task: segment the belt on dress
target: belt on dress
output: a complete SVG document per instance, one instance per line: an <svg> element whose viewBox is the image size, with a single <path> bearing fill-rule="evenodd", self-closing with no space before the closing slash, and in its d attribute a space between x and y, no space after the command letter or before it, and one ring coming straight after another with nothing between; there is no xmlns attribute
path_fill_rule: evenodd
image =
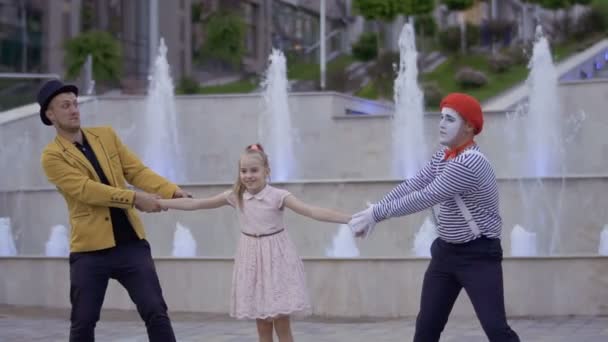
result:
<svg viewBox="0 0 608 342"><path fill-rule="evenodd" d="M284 229L284 228L277 231L265 234L254 234L246 233L242 231L242 235L243 234L247 236L257 238L271 236L279 233L285 230Z"/></svg>

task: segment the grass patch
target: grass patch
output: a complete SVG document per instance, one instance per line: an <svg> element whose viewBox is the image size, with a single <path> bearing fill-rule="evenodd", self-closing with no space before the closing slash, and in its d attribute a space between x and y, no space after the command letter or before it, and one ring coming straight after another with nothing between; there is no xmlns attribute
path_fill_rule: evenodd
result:
<svg viewBox="0 0 608 342"><path fill-rule="evenodd" d="M448 60L435 69L433 72L420 75L420 83L432 83L437 85L443 94L454 92L465 92L477 98L481 103L503 92L525 80L529 72L526 65L522 64L513 65L508 71L501 73L493 72L490 68L488 61L489 54L470 54L465 56L453 55L448 57ZM571 40L551 47L555 63L561 62L568 57L589 47L604 37L600 34L593 34L583 40ZM455 79L456 72L463 67L469 67L483 72L488 77L488 82L485 86L478 88L462 88ZM355 95L371 99L378 99L381 95L373 89L379 80L375 80L360 90ZM438 104L428 106L432 110L437 109Z"/></svg>
<svg viewBox="0 0 608 342"><path fill-rule="evenodd" d="M213 94L236 93L248 93L253 91L257 88L258 84L250 80L240 80L237 81L221 85L199 87L197 94Z"/></svg>
<svg viewBox="0 0 608 342"><path fill-rule="evenodd" d="M457 92L465 92L475 97L482 102L506 90L524 80L529 72L525 65L514 65L508 71L501 73L495 73L490 70L486 55L468 55L464 57L460 56L453 56L431 73L422 75L422 81L428 81L436 83L444 93ZM471 67L484 73L488 78L488 84L480 88L463 88L456 82L455 77L456 72L463 67Z"/></svg>
<svg viewBox="0 0 608 342"><path fill-rule="evenodd" d="M582 51L588 48L605 37L603 33L592 33L582 40L572 39L568 41L561 44L557 45L551 47L553 55L554 61L557 62L561 61L570 56L574 54Z"/></svg>
<svg viewBox="0 0 608 342"><path fill-rule="evenodd" d="M287 79L304 80L320 80L320 67L318 63L290 62L288 61ZM342 55L337 57L327 64L327 73L328 73L334 70L342 70L355 61L353 57L349 55Z"/></svg>
<svg viewBox="0 0 608 342"><path fill-rule="evenodd" d="M369 82L369 83L355 93L355 96L368 99L378 99L379 95L377 88L374 84L373 82Z"/></svg>

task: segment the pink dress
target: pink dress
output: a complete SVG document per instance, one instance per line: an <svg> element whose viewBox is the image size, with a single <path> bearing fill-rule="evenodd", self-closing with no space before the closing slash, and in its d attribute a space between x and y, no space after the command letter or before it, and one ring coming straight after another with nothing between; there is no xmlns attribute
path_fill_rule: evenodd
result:
<svg viewBox="0 0 608 342"><path fill-rule="evenodd" d="M254 237L240 234L235 259L233 274L230 315L238 319L263 319L296 313L310 314L311 308L302 261L297 254L295 246L289 237L287 231L283 231L273 235L260 237ZM290 193L285 190L275 188L268 185L254 196L246 191L243 195L243 209L238 209L236 193L226 192L228 202L236 209L242 232L253 235L267 234L275 232L285 228L283 217L283 201Z"/></svg>

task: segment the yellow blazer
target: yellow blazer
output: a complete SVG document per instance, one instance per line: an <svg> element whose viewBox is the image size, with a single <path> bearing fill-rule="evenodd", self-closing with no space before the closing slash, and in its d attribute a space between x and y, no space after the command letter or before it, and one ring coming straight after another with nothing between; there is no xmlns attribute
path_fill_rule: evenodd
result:
<svg viewBox="0 0 608 342"><path fill-rule="evenodd" d="M41 159L42 167L49 181L56 186L65 199L68 208L71 228L70 251L77 252L100 250L115 246L109 207L113 207L125 209L129 220L139 238L143 239L145 235L143 225L134 206L135 191L127 189L126 182L149 193L157 194L164 198L171 198L178 187L144 165L135 154L124 145L111 127L82 128L83 133L94 152L109 182L110 186L103 184L89 161L72 143L59 135L46 146L42 153Z"/></svg>

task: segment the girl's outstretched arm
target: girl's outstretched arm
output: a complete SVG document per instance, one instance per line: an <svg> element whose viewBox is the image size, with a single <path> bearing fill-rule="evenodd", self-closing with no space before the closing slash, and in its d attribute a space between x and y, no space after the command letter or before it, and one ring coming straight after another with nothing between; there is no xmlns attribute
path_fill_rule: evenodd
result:
<svg viewBox="0 0 608 342"><path fill-rule="evenodd" d="M221 193L212 197L204 198L188 198L166 199L160 199L159 202L163 209L193 210L204 209L211 209L218 208L225 205L229 205L227 198L226 193Z"/></svg>
<svg viewBox="0 0 608 342"><path fill-rule="evenodd" d="M341 212L330 209L313 206L299 200L294 195L290 194L284 200L284 206L288 208L301 215L306 216L319 221L338 223L346 224L351 220L351 216Z"/></svg>

